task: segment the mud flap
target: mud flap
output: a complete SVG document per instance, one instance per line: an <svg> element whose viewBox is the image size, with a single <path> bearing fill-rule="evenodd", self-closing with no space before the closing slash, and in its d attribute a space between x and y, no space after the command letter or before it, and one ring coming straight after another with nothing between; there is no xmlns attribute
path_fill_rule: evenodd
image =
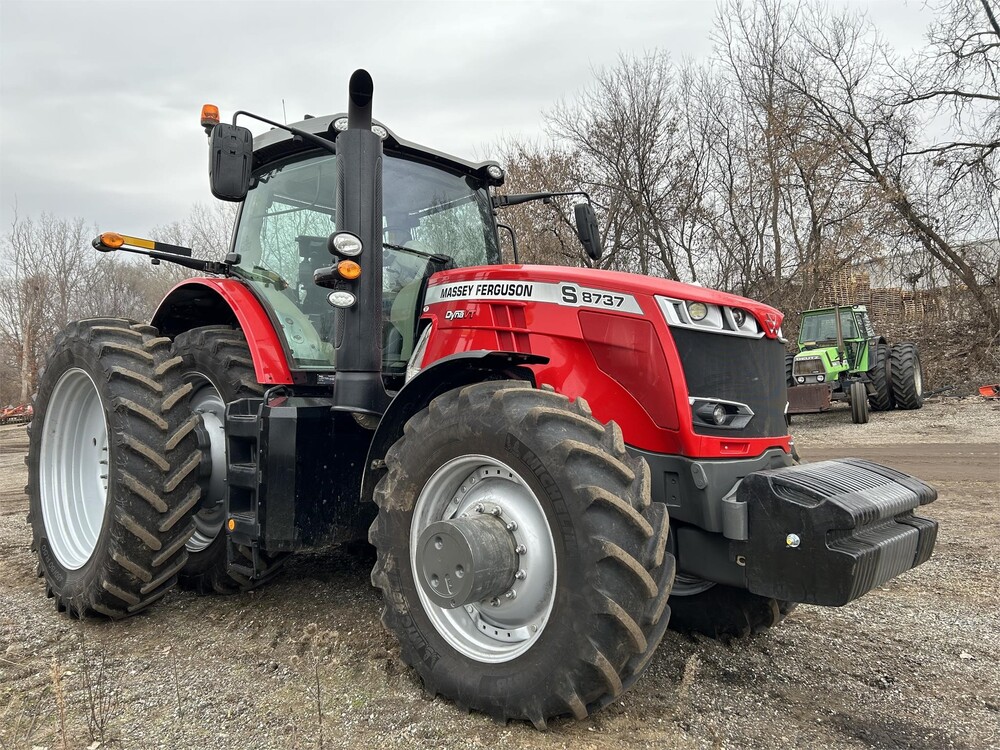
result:
<svg viewBox="0 0 1000 750"><path fill-rule="evenodd" d="M929 559L936 539L937 522L913 515L915 509L936 499L936 491L918 479L877 463L850 458L756 472L745 477L738 490L736 501L746 503L750 538L734 545L739 561L745 566L747 587L752 593L781 600L840 607Z"/></svg>

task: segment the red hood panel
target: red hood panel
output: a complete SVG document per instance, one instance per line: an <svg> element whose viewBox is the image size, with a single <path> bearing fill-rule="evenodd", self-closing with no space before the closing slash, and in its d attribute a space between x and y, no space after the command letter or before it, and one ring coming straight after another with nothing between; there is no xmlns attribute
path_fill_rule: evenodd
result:
<svg viewBox="0 0 1000 750"><path fill-rule="evenodd" d="M506 285L501 283L471 285L468 289L458 288L462 299L503 299L522 298L526 290L515 285L536 282L543 285L565 283L630 295L664 296L672 298L740 308L750 311L758 321L769 338L775 338L783 319L783 314L773 307L742 297L690 284L635 274L594 269L536 265L503 265L460 268L435 274L429 281L429 296L435 296L430 292L434 287L465 282L512 282ZM625 301L612 300L621 312L634 312L626 295ZM546 299L550 294L546 288L540 301L556 301Z"/></svg>

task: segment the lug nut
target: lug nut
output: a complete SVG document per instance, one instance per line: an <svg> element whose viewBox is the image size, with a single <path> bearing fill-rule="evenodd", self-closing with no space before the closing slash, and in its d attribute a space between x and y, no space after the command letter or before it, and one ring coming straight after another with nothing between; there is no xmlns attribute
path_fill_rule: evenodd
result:
<svg viewBox="0 0 1000 750"><path fill-rule="evenodd" d="M519 555L525 555L526 553L526 547L522 544L518 544L515 549L515 553Z"/></svg>
<svg viewBox="0 0 1000 750"><path fill-rule="evenodd" d="M506 524L506 529L510 532L516 531L518 527L517 526L516 522L512 521Z"/></svg>
<svg viewBox="0 0 1000 750"><path fill-rule="evenodd" d="M491 600L491 605L494 607L499 607L501 603L499 598L495 597Z"/></svg>
<svg viewBox="0 0 1000 750"><path fill-rule="evenodd" d="M520 580L524 580L526 577L526 571L522 569L519 569L515 574L515 579Z"/></svg>
<svg viewBox="0 0 1000 750"><path fill-rule="evenodd" d="M508 600L512 600L516 598L516 593L517 592L512 589L507 591L504 595Z"/></svg>
<svg viewBox="0 0 1000 750"><path fill-rule="evenodd" d="M801 539L797 534L793 533L789 533L786 537L786 545L791 548L795 548L799 547L801 543Z"/></svg>
<svg viewBox="0 0 1000 750"><path fill-rule="evenodd" d="M494 507L490 512L493 516L498 517L502 514L502 510L498 507Z"/></svg>
<svg viewBox="0 0 1000 750"><path fill-rule="evenodd" d="M483 513L484 511L484 506L481 502L475 506L475 511L478 513Z"/></svg>

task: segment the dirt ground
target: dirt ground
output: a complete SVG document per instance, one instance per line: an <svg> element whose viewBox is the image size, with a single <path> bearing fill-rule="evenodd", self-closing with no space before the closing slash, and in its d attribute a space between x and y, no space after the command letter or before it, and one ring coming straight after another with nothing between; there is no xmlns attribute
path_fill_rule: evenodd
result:
<svg viewBox="0 0 1000 750"><path fill-rule="evenodd" d="M800 606L779 628L747 640L725 643L668 633L647 672L629 693L585 722L555 721L544 734L521 722L502 726L479 714L465 715L447 700L426 700L416 677L399 663L395 644L379 625L380 602L368 580L369 562L338 551L297 555L277 580L257 593L230 597L200 597L175 591L142 615L120 622L78 622L56 612L38 579L25 518L24 427L0 427L0 748L369 748L741 748L770 747L861 748L1000 748L1000 523L1000 405L974 398L932 400L921 411L873 414L870 425L853 426L846 411L796 417L791 429L803 461L850 455L870 457L915 474L936 486L940 497L926 512L942 524L935 554L928 563L841 609Z"/></svg>

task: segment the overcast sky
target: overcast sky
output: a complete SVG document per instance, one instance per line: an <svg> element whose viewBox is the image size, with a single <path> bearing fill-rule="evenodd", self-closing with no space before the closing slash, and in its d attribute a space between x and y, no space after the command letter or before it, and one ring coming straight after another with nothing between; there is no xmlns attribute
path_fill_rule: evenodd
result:
<svg viewBox="0 0 1000 750"><path fill-rule="evenodd" d="M143 235L155 226L184 218L195 202L212 202L207 179L207 140L198 123L202 103L217 103L226 121L239 108L281 121L283 99L288 121L345 110L348 77L358 66L370 70L375 83L374 114L401 137L465 157L492 158L491 145L503 135L542 137L542 112L586 86L594 68L614 64L619 53L665 48L677 59L707 57L715 8L714 0L513 2L509 0L436 2L345 2L134 0L127 2L0 0L0 232L7 233L15 210L29 216L46 211L61 217L82 217L103 229ZM831 4L864 8L892 43L903 50L919 44L929 17L920 0L831 0Z"/></svg>

